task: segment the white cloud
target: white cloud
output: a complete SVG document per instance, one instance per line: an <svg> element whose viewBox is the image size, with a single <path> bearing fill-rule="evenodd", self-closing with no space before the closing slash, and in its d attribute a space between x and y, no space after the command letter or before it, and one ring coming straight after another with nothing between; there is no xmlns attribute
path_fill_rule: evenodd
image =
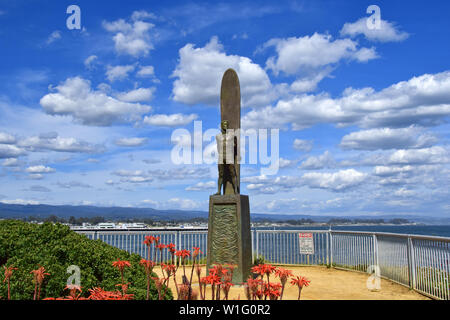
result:
<svg viewBox="0 0 450 320"><path fill-rule="evenodd" d="M422 125L437 125L443 122L450 114L450 70L435 74L426 74L396 83L378 92L371 88L365 88L359 89L347 88L340 98L333 99L327 94L323 93L315 95L309 94L296 95L289 99L281 100L275 105L248 112L242 119L243 127L250 128L281 128L290 123L295 131L321 123L332 123L339 126L356 125L363 127L405 127L413 124Z"/></svg>
<svg viewBox="0 0 450 320"><path fill-rule="evenodd" d="M22 139L18 141L17 145L29 151L51 151L62 152L85 153L100 153L104 151L104 147L100 145L94 145L84 141L80 141L74 138L65 138L58 136L58 134L54 132L49 132L51 133L42 134L39 136L34 136Z"/></svg>
<svg viewBox="0 0 450 320"><path fill-rule="evenodd" d="M368 150L389 149L399 149L422 148L429 147L437 142L437 138L432 134L427 132L423 133L423 129L413 126L406 128L401 128L397 129L385 128L365 130L351 133L343 137L341 142L340 147L346 149Z"/></svg>
<svg viewBox="0 0 450 320"><path fill-rule="evenodd" d="M410 190L405 188L400 188L394 192L394 195L401 197L408 197L415 196L417 194L414 190Z"/></svg>
<svg viewBox="0 0 450 320"><path fill-rule="evenodd" d="M113 39L115 44L115 49L117 53L122 54L130 55L134 57L146 56L154 47L151 41L150 31L154 26L154 24L143 21L139 19L147 18L142 14L134 12L132 17L134 21L130 23L126 22L123 18L112 22L103 21L102 26L109 32L114 33Z"/></svg>
<svg viewBox="0 0 450 320"><path fill-rule="evenodd" d="M48 45L61 38L61 32L57 30L55 31L53 31L49 36L46 41L47 46Z"/></svg>
<svg viewBox="0 0 450 320"><path fill-rule="evenodd" d="M350 39L334 39L329 35L315 33L311 36L306 36L297 38L293 37L285 39L272 39L263 45L265 48L274 46L277 53L277 57L271 57L266 61L267 68L272 69L276 75L281 71L287 74L296 74L306 69L315 69L336 63L343 59L355 60L362 62L377 58L375 50L366 48L358 49L358 43Z"/></svg>
<svg viewBox="0 0 450 320"><path fill-rule="evenodd" d="M163 162L159 159L149 158L151 159L143 159L142 161L147 164L157 164Z"/></svg>
<svg viewBox="0 0 450 320"><path fill-rule="evenodd" d="M309 140L295 139L293 143L293 147L294 149L302 151L307 152L311 151L313 146L313 142Z"/></svg>
<svg viewBox="0 0 450 320"><path fill-rule="evenodd" d="M61 188L69 189L76 188L92 188L92 186L82 182L76 181L72 181L68 182L58 182L55 184Z"/></svg>
<svg viewBox="0 0 450 320"><path fill-rule="evenodd" d="M35 180L41 180L45 177L41 174L31 174L27 177L30 179Z"/></svg>
<svg viewBox="0 0 450 320"><path fill-rule="evenodd" d="M14 144L16 142L16 138L12 135L8 134L9 133L0 132L0 144Z"/></svg>
<svg viewBox="0 0 450 320"><path fill-rule="evenodd" d="M407 166L376 166L373 171L374 175L382 177L387 177L399 174L409 174L413 172L415 168L409 165L405 165Z"/></svg>
<svg viewBox="0 0 450 320"><path fill-rule="evenodd" d="M154 170L149 170L148 173L152 176L160 180L180 180L201 179L210 178L210 167L199 167L185 166L183 167L176 167L171 169L165 170L160 169Z"/></svg>
<svg viewBox="0 0 450 320"><path fill-rule="evenodd" d="M143 171L139 170L134 171L124 170L120 170L113 173L113 174L121 177L120 181L122 182L137 183L144 183L151 182L155 179L147 173Z"/></svg>
<svg viewBox="0 0 450 320"><path fill-rule="evenodd" d="M155 19L157 18L156 15L150 12L148 12L144 10L139 10L141 11L134 11L131 16L131 19L134 21L149 19Z"/></svg>
<svg viewBox="0 0 450 320"><path fill-rule="evenodd" d="M141 200L140 204L147 207L150 206L150 207L162 210L172 209L173 210L187 210L198 209L204 207L205 203L200 202L190 199L176 198L172 198L167 200L161 201L157 201L149 199Z"/></svg>
<svg viewBox="0 0 450 320"><path fill-rule="evenodd" d="M1 203L6 204L10 204L27 205L37 205L41 204L37 201L33 200L16 199L14 200L0 200Z"/></svg>
<svg viewBox="0 0 450 320"><path fill-rule="evenodd" d="M137 76L142 77L153 77L155 75L154 68L153 66L141 66L136 74Z"/></svg>
<svg viewBox="0 0 450 320"><path fill-rule="evenodd" d="M206 182L199 182L196 184L192 186L187 187L185 190L188 191L202 191L215 189L217 186L217 182L213 181L210 181Z"/></svg>
<svg viewBox="0 0 450 320"><path fill-rule="evenodd" d="M133 71L134 71L135 67L134 65L124 65L112 66L108 65L107 68L106 74L107 78L110 82L113 82L117 80L123 80L127 78L129 73Z"/></svg>
<svg viewBox="0 0 450 320"><path fill-rule="evenodd" d="M197 114L192 114L186 115L178 113L179 114L164 115L166 114L157 114L149 116L145 116L143 123L154 126L163 126L170 127L183 126L188 124L198 118Z"/></svg>
<svg viewBox="0 0 450 320"><path fill-rule="evenodd" d="M98 57L96 55L92 55L90 56L84 60L84 64L87 69L89 70L93 69L96 62L97 60L98 62Z"/></svg>
<svg viewBox="0 0 450 320"><path fill-rule="evenodd" d="M240 81L243 106L256 106L266 104L275 98L275 91L266 72L257 64L253 63L249 58L235 55L227 55L224 51L217 37L212 37L210 41L202 48L195 48L193 44L188 44L179 50L179 63L171 76L176 78L172 91L174 100L180 102L192 105L200 103L216 106L220 103L219 99L221 82L222 76L227 69L232 68L237 72Z"/></svg>
<svg viewBox="0 0 450 320"><path fill-rule="evenodd" d="M202 206L201 205L200 203L194 200L190 199L174 198L172 198L162 205L167 208L176 209L188 210L193 209L197 209Z"/></svg>
<svg viewBox="0 0 450 320"><path fill-rule="evenodd" d="M333 173L316 173L318 172L307 173L302 176L301 181L306 185L311 188L315 188L326 189L337 192L346 190L354 187L359 185L365 181L367 177L367 174L357 171L353 169L346 169L348 170L343 170Z"/></svg>
<svg viewBox="0 0 450 320"><path fill-rule="evenodd" d="M397 42L405 40L409 35L407 32L400 31L394 23L384 20L380 20L380 29L369 29L367 26L367 18L362 18L353 23L345 23L343 27L340 32L341 36L346 36L355 37L359 35L364 35L367 39L371 41L386 42Z"/></svg>
<svg viewBox="0 0 450 320"><path fill-rule="evenodd" d="M52 191L48 188L44 186L38 185L32 185L34 186L30 186L27 190L26 188L25 191L40 192L50 192Z"/></svg>
<svg viewBox="0 0 450 320"><path fill-rule="evenodd" d="M316 157L314 156L309 157L304 161L302 163L299 168L306 170L314 170L328 168L333 168L336 164L335 160L333 158L329 152L330 151L326 151L325 153L321 155Z"/></svg>
<svg viewBox="0 0 450 320"><path fill-rule="evenodd" d="M50 167L45 166L41 165L37 165L39 166L31 166L26 169L26 172L34 174L51 173L56 171L56 170Z"/></svg>
<svg viewBox="0 0 450 320"><path fill-rule="evenodd" d="M142 102L146 101L148 102L153 99L153 94L155 90L155 88L140 88L126 92L120 93L117 96L118 99L122 101L131 102Z"/></svg>
<svg viewBox="0 0 450 320"><path fill-rule="evenodd" d="M8 158L3 161L2 166L7 167L12 167L17 166L19 165L19 161L15 158Z"/></svg>
<svg viewBox="0 0 450 320"><path fill-rule="evenodd" d="M150 106L134 103L123 102L113 98L100 91L91 90L91 82L79 77L74 78L69 78L61 84L56 87L57 93L51 93L46 95L40 100L40 104L48 114L55 115L71 115L75 120L87 125L107 126L117 122L134 122L140 120L142 114L150 112L151 108Z"/></svg>
<svg viewBox="0 0 450 320"><path fill-rule="evenodd" d="M389 156L388 161L389 164L429 164L446 163L450 162L449 151L440 146L433 146L435 147L420 149L398 150Z"/></svg>
<svg viewBox="0 0 450 320"><path fill-rule="evenodd" d="M132 147L141 146L147 143L148 139L146 138L140 138L134 137L136 138L122 138L115 140L115 142L114 143L119 146L128 147Z"/></svg>
<svg viewBox="0 0 450 320"><path fill-rule="evenodd" d="M278 161L279 162L278 164L279 168L285 168L293 166L297 161L295 160L283 159L285 158L280 157Z"/></svg>
<svg viewBox="0 0 450 320"><path fill-rule="evenodd" d="M261 194L274 194L280 192L287 192L291 191L300 185L300 178L295 176L287 176L269 177L265 175L256 176L244 177L240 181L247 184L246 189L253 192Z"/></svg>
<svg viewBox="0 0 450 320"><path fill-rule="evenodd" d="M0 159L11 158L15 158L22 155L26 154L25 150L21 149L14 145L4 144L0 144Z"/></svg>
<svg viewBox="0 0 450 320"><path fill-rule="evenodd" d="M316 90L318 83L330 74L333 68L326 67L321 70L316 70L310 74L307 73L294 81L290 86L290 90L297 93L308 92Z"/></svg>

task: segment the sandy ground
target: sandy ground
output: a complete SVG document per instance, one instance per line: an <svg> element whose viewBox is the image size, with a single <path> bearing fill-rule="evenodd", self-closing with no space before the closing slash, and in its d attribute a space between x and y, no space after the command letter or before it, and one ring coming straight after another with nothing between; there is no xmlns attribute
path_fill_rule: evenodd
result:
<svg viewBox="0 0 450 320"><path fill-rule="evenodd" d="M307 267L299 267L285 266L286 269L292 270L294 276L301 275L307 277L311 282L309 287L303 287L301 298L303 300L428 300L428 298L405 287L387 280L381 279L381 291L371 291L367 289L366 282L368 278L367 274L349 271L337 270L319 266ZM283 300L296 300L298 295L298 289L288 283L285 289ZM232 287L230 294L230 300L237 299L244 300L246 299L243 287ZM183 272L181 267L177 273L177 283L181 283L181 279ZM193 284L194 289L198 289L198 280L194 271ZM172 278L169 285L172 290L176 299L176 292ZM160 277L161 271L158 265L154 270ZM211 289L207 290L207 299L211 298ZM190 267L186 267L186 272L189 279L190 273ZM204 266L202 276L207 275ZM274 276L272 280L279 281Z"/></svg>

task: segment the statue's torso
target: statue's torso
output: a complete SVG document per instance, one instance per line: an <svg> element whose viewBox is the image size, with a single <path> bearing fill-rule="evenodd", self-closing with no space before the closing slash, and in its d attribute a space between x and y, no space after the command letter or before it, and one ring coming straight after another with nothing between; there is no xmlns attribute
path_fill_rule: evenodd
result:
<svg viewBox="0 0 450 320"><path fill-rule="evenodd" d="M219 154L219 164L234 164L234 153L235 135L231 133L227 132L228 133L221 133L216 136L217 146ZM224 161L229 157L228 161Z"/></svg>

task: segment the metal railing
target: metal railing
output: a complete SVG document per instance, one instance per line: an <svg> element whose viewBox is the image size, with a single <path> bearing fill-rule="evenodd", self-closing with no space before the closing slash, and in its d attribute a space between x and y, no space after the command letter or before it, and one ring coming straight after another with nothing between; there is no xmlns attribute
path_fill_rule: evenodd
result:
<svg viewBox="0 0 450 320"><path fill-rule="evenodd" d="M259 257L263 257L265 261L275 264L298 265L325 265L355 271L372 273L413 289L423 294L436 299L450 300L450 238L375 232L338 231L320 230L252 230L252 250L253 260ZM162 256L154 252L152 247L149 255L147 248L143 242L147 235L159 236L162 244L174 243L177 249L192 249L192 247L200 247L202 252L198 258L200 262L207 256L207 229L174 229L166 231L165 230L103 230L75 231L92 239L99 239L111 245L152 260L156 257L156 262L170 260L169 253L165 249ZM311 233L314 244L314 254L300 254L299 233Z"/></svg>
<svg viewBox="0 0 450 320"><path fill-rule="evenodd" d="M176 250L185 249L192 249L192 247L199 247L201 251L198 256L198 261L206 259L207 237L207 229L179 230L175 229L167 231L163 230L130 230L99 229L90 231L79 230L75 230L77 233L86 235L90 239L95 240L99 239L113 246L131 253L138 254L146 259L154 260L159 263L172 260L168 250L162 250L162 256L160 251L153 246L147 247L144 243L145 237L150 235L160 238L160 243L165 244L174 243Z"/></svg>

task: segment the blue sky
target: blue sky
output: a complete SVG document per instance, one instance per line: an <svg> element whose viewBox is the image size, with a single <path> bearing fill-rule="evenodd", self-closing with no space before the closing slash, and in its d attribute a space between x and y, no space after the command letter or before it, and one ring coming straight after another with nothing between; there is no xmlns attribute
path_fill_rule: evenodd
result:
<svg viewBox="0 0 450 320"><path fill-rule="evenodd" d="M444 2L366 1L225 2L87 1L0 1L0 202L27 204L86 204L102 206L127 206L166 209L207 210L209 195L216 191L217 168L215 164L175 165L171 159L172 133L179 128L193 132L194 121L201 121L204 130L218 128L220 79L225 69L234 68L240 77L242 98L242 128L247 129L279 129L279 171L274 175L261 174L261 165L241 165L241 192L250 195L252 212L260 213L349 215L412 214L447 216L450 212L450 149L449 145L450 85L448 4ZM66 9L73 3L81 9L81 29L68 30ZM381 16L379 28L369 29L367 8L374 3L379 7Z"/></svg>

